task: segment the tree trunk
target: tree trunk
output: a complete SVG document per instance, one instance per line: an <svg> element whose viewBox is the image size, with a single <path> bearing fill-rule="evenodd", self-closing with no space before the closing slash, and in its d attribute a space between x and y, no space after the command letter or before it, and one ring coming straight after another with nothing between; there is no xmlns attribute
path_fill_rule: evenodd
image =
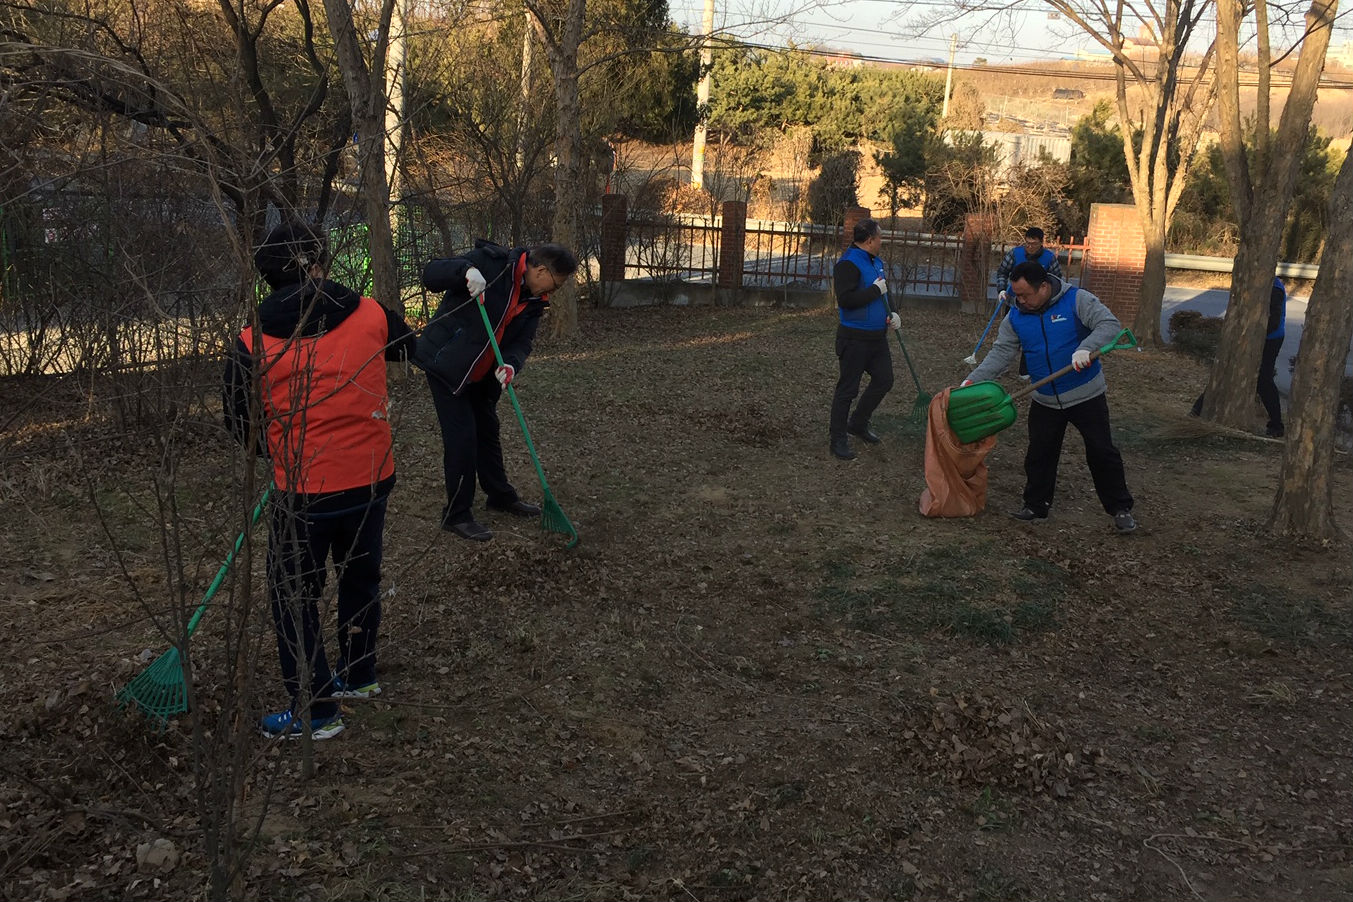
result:
<svg viewBox="0 0 1353 902"><path fill-rule="evenodd" d="M1258 109L1266 114L1255 122L1257 152L1252 160L1245 150L1241 113L1238 44L1245 11L1243 0L1218 0L1218 65L1220 141L1233 203L1240 222L1240 235L1227 313L1219 341L1218 357L1208 379L1202 417L1240 429L1251 425L1252 400L1279 247L1301 159L1300 153L1263 153L1263 147L1300 148L1307 132L1339 0L1313 0L1306 16L1306 32L1275 137L1269 138L1267 74L1271 62L1266 52L1256 61L1261 76Z"/></svg>
<svg viewBox="0 0 1353 902"><path fill-rule="evenodd" d="M1293 380L1290 415L1278 489L1266 528L1274 533L1323 540L1335 539L1339 530L1334 518L1333 482L1334 436L1341 384L1353 334L1353 153L1345 159L1329 201L1330 226L1320 263L1319 275L1308 303L1302 344Z"/></svg>
<svg viewBox="0 0 1353 902"><path fill-rule="evenodd" d="M1202 417L1240 429L1253 427L1253 405L1258 365L1266 332L1269 304L1287 204L1281 204L1278 214L1261 211L1257 203L1248 223L1243 224L1230 287L1230 297L1219 340L1217 357L1209 376Z"/></svg>
<svg viewBox="0 0 1353 902"><path fill-rule="evenodd" d="M1142 284L1140 291L1138 310L1132 325L1134 334L1140 345L1159 345L1162 339L1160 325L1163 297L1166 282L1165 261L1165 224L1154 220L1149 226L1144 225L1146 252Z"/></svg>
<svg viewBox="0 0 1353 902"><path fill-rule="evenodd" d="M402 313L389 204L390 191L385 168L386 137L384 131L384 114L387 104L384 87L385 60L394 5L393 0L384 0L372 64L368 66L355 30L351 5L345 0L324 0L328 23L351 106L354 123L358 134L358 152L360 163L360 191L367 220L374 297L387 307Z"/></svg>
<svg viewBox="0 0 1353 902"><path fill-rule="evenodd" d="M557 42L547 44L555 85L557 124L555 183L555 207L552 226L554 241L567 247L581 258L579 216L584 197L583 184L584 174L580 114L578 50L581 43L586 0L568 0L566 13ZM569 337L578 333L578 304L575 278L551 296L551 337Z"/></svg>

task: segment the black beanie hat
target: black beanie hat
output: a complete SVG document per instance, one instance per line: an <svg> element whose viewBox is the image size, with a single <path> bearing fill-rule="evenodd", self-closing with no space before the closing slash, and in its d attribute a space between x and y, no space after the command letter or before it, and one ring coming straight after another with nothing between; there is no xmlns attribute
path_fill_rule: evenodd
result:
<svg viewBox="0 0 1353 902"><path fill-rule="evenodd" d="M275 289L288 285L303 282L308 278L309 267L314 264L327 268L327 244L323 236L312 227L301 222L287 222L273 229L255 251L255 263L260 273L270 286Z"/></svg>

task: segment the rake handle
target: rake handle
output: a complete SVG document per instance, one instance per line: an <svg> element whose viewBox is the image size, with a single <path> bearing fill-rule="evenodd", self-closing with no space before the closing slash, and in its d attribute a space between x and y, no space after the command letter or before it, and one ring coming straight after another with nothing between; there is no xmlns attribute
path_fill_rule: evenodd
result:
<svg viewBox="0 0 1353 902"><path fill-rule="evenodd" d="M915 368L913 365L905 345L901 337L900 330L891 330L895 332L897 339L912 377L918 394L924 394ZM886 310L891 318L894 312L886 293L881 296L884 301Z"/></svg>
<svg viewBox="0 0 1353 902"><path fill-rule="evenodd" d="M986 326L974 348L972 356L974 357L984 342L999 313L1006 307L1006 302L998 300L995 308Z"/></svg>
<svg viewBox="0 0 1353 902"><path fill-rule="evenodd" d="M548 484L524 418L524 415L513 386L509 382L505 387L515 411L529 453L544 492L548 494L549 490ZM486 329L486 332L496 360L499 366L506 366L483 302L483 291L474 300Z"/></svg>
<svg viewBox="0 0 1353 902"><path fill-rule="evenodd" d="M257 523L270 496L273 486L270 482L251 513L248 527L238 535L233 546L215 576L204 596L203 600L187 624L186 636L191 637L195 631L202 616L224 581L233 564L234 558L243 546L248 532Z"/></svg>

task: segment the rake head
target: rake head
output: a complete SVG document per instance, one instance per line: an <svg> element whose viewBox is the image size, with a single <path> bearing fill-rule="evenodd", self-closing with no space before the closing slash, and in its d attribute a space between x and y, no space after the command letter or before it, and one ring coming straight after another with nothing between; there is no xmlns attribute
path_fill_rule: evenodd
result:
<svg viewBox="0 0 1353 902"><path fill-rule="evenodd" d="M551 493L546 489L543 497L541 521L541 528L546 531L557 533L571 537L566 547L570 549L576 546L579 541L579 534L558 503Z"/></svg>
<svg viewBox="0 0 1353 902"><path fill-rule="evenodd" d="M975 366L978 364L978 360L975 353L971 354L963 359L963 363L964 363L970 366Z"/></svg>
<svg viewBox="0 0 1353 902"><path fill-rule="evenodd" d="M927 421L928 415L928 409L932 400L932 396L928 394L918 392L911 413L911 418L912 422L923 425Z"/></svg>
<svg viewBox="0 0 1353 902"><path fill-rule="evenodd" d="M174 647L165 652L140 674L119 691L116 698L122 708L134 703L154 725L163 730L171 716L188 711L186 686L178 648Z"/></svg>

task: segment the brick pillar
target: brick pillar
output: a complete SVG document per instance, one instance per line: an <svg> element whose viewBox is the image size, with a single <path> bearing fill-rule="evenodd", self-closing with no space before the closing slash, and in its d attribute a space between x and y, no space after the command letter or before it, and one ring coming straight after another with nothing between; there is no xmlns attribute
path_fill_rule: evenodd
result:
<svg viewBox="0 0 1353 902"><path fill-rule="evenodd" d="M1080 283L1082 287L1099 297L1124 324L1132 324L1140 305L1140 297L1146 254L1144 233L1135 207L1130 204L1092 204L1089 227L1087 232L1085 256Z"/></svg>
<svg viewBox="0 0 1353 902"><path fill-rule="evenodd" d="M600 279L603 283L623 281L625 273L625 256L627 244L627 196L618 194L606 194L601 197L602 204L601 227L599 256L600 270Z"/></svg>
<svg viewBox="0 0 1353 902"><path fill-rule="evenodd" d="M722 206L722 227L720 233L720 246L716 286L722 289L741 289L744 265L746 234L747 206L743 201L725 201Z"/></svg>
<svg viewBox="0 0 1353 902"><path fill-rule="evenodd" d="M855 206L846 209L844 216L844 223L841 237L840 246L843 251L853 245L853 231L855 224L862 220L872 218L872 210L863 207Z"/></svg>
<svg viewBox="0 0 1353 902"><path fill-rule="evenodd" d="M990 261L992 238L995 228L994 217L988 214L968 214L965 219L965 225L959 252L958 292L961 311L971 313L983 311L987 306Z"/></svg>

